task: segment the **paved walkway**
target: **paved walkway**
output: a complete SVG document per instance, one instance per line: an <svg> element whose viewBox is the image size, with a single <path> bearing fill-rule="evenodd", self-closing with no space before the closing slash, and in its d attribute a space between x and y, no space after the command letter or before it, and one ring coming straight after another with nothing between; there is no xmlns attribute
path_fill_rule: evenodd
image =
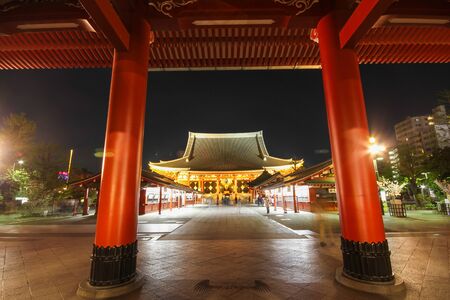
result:
<svg viewBox="0 0 450 300"><path fill-rule="evenodd" d="M175 210L162 216L152 214L139 219L142 224L185 224L176 229L166 227L167 233L141 232L139 239L138 269L149 278L143 288L124 299L427 299L449 299L450 292L449 259L450 251L448 235L396 236L389 238L394 271L405 279L407 286L407 293L388 298L357 292L341 286L334 281L334 271L341 263L341 256L338 244L338 233L331 238L329 246L322 248L314 235L299 235L264 216L261 208L243 209L227 208L191 209ZM75 294L78 282L85 279L89 272L89 260L92 244L92 234L76 236L78 225L72 225L72 234L68 234L62 226L60 235L44 235L42 227L38 233L31 235L28 228L22 236L20 227L16 227L15 237L0 232L0 265L2 269L1 298L6 299L78 299ZM258 233L258 238L247 238L253 229ZM285 218L290 218L294 215L288 214ZM56 226L51 229L60 232ZM222 233L226 239L219 239ZM183 233L191 238L185 239ZM157 238L148 238L156 234ZM84 227L79 227L81 233Z"/></svg>

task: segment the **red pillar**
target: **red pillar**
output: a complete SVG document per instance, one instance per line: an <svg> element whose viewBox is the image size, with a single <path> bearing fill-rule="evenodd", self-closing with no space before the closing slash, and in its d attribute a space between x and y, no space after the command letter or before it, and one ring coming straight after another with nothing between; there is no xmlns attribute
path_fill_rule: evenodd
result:
<svg viewBox="0 0 450 300"><path fill-rule="evenodd" d="M341 237L344 266L344 272L347 276L368 281L391 281L393 277L390 261L390 253L385 235L382 217L380 210L375 174L368 150L369 136L365 106L357 56L353 49L341 49L339 42L339 31L344 21L339 12L332 12L321 19L317 28L319 39L321 61L331 147L336 176L342 237Z"/></svg>
<svg viewBox="0 0 450 300"><path fill-rule="evenodd" d="M97 189L97 193L96 202L95 211L94 215L97 216L98 212L99 203L100 191L101 190Z"/></svg>
<svg viewBox="0 0 450 300"><path fill-rule="evenodd" d="M310 187L309 187L308 191L309 209L312 213L313 212L313 208L315 203L317 199L316 192L316 188Z"/></svg>
<svg viewBox="0 0 450 300"><path fill-rule="evenodd" d="M162 205L162 186L160 186L159 200L158 203L158 214L161 215Z"/></svg>
<svg viewBox="0 0 450 300"><path fill-rule="evenodd" d="M143 215L145 214L146 202L146 191L145 189L141 189L140 191L139 202L139 215Z"/></svg>
<svg viewBox="0 0 450 300"><path fill-rule="evenodd" d="M277 196L278 195L274 194L274 210L277 211Z"/></svg>
<svg viewBox="0 0 450 300"><path fill-rule="evenodd" d="M296 192L295 190L296 184L294 184L292 185L293 189L293 196L294 212L297 213L298 213L298 205L297 201Z"/></svg>
<svg viewBox="0 0 450 300"><path fill-rule="evenodd" d="M83 207L83 211L82 215L88 215L89 213L88 214L89 206L89 197L88 199L89 193L89 188L86 188L84 198Z"/></svg>
<svg viewBox="0 0 450 300"><path fill-rule="evenodd" d="M104 155L101 182L99 207L94 247L92 258L90 284L94 286L111 286L134 280L136 273L137 239L137 226L138 204L142 163L142 152L148 69L150 33L149 24L138 14L134 15L130 29L130 45L127 51L114 51L108 115L106 131Z"/></svg>

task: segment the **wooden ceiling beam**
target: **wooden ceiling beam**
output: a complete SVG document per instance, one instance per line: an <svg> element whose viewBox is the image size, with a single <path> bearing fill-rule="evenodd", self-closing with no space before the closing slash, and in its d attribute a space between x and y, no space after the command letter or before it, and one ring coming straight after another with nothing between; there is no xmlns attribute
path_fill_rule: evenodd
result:
<svg viewBox="0 0 450 300"><path fill-rule="evenodd" d="M340 31L339 36L340 40L341 48L354 48L357 43L364 35L375 23L379 18L394 1L395 0L362 0L350 16Z"/></svg>
<svg viewBox="0 0 450 300"><path fill-rule="evenodd" d="M111 43L116 50L122 51L127 50L129 46L130 35L127 29L116 11L109 0L80 0L80 1L85 9L89 14L97 26Z"/></svg>

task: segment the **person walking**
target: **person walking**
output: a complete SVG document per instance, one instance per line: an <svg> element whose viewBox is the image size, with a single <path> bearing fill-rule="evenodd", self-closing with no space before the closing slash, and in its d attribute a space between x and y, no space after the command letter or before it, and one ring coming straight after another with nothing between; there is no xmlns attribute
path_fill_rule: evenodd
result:
<svg viewBox="0 0 450 300"><path fill-rule="evenodd" d="M267 212L268 215L270 212L270 202L269 198L270 197L264 196L264 202Z"/></svg>
<svg viewBox="0 0 450 300"><path fill-rule="evenodd" d="M321 202L316 200L316 201L311 204L313 211L315 215L316 222L319 228L319 233L320 245L321 247L325 247L329 242L331 245L335 245L332 241L332 231L329 223L325 218L323 214L325 213L325 210L322 203Z"/></svg>

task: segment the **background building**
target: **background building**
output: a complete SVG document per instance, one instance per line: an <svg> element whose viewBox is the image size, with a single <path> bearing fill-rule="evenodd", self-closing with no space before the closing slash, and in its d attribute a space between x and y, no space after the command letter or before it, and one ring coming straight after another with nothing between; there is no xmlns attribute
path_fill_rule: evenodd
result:
<svg viewBox="0 0 450 300"><path fill-rule="evenodd" d="M248 183L266 171L272 174L278 172L284 174L292 172L295 168L303 166L303 160L297 161L290 159L283 159L270 156L265 145L262 131L243 133L198 133L190 132L185 151L182 157L173 160L156 163L149 162L150 169L171 178L177 182L191 187L205 198L217 203L241 200L242 202L252 201L252 195Z"/></svg>
<svg viewBox="0 0 450 300"><path fill-rule="evenodd" d="M430 115L415 116L406 118L405 120L396 124L395 127L396 140L398 145L410 145L416 154L420 155L424 154L427 155L432 153L435 149L440 148L450 147L450 143L449 116L447 115L445 105L439 105L433 109Z"/></svg>

